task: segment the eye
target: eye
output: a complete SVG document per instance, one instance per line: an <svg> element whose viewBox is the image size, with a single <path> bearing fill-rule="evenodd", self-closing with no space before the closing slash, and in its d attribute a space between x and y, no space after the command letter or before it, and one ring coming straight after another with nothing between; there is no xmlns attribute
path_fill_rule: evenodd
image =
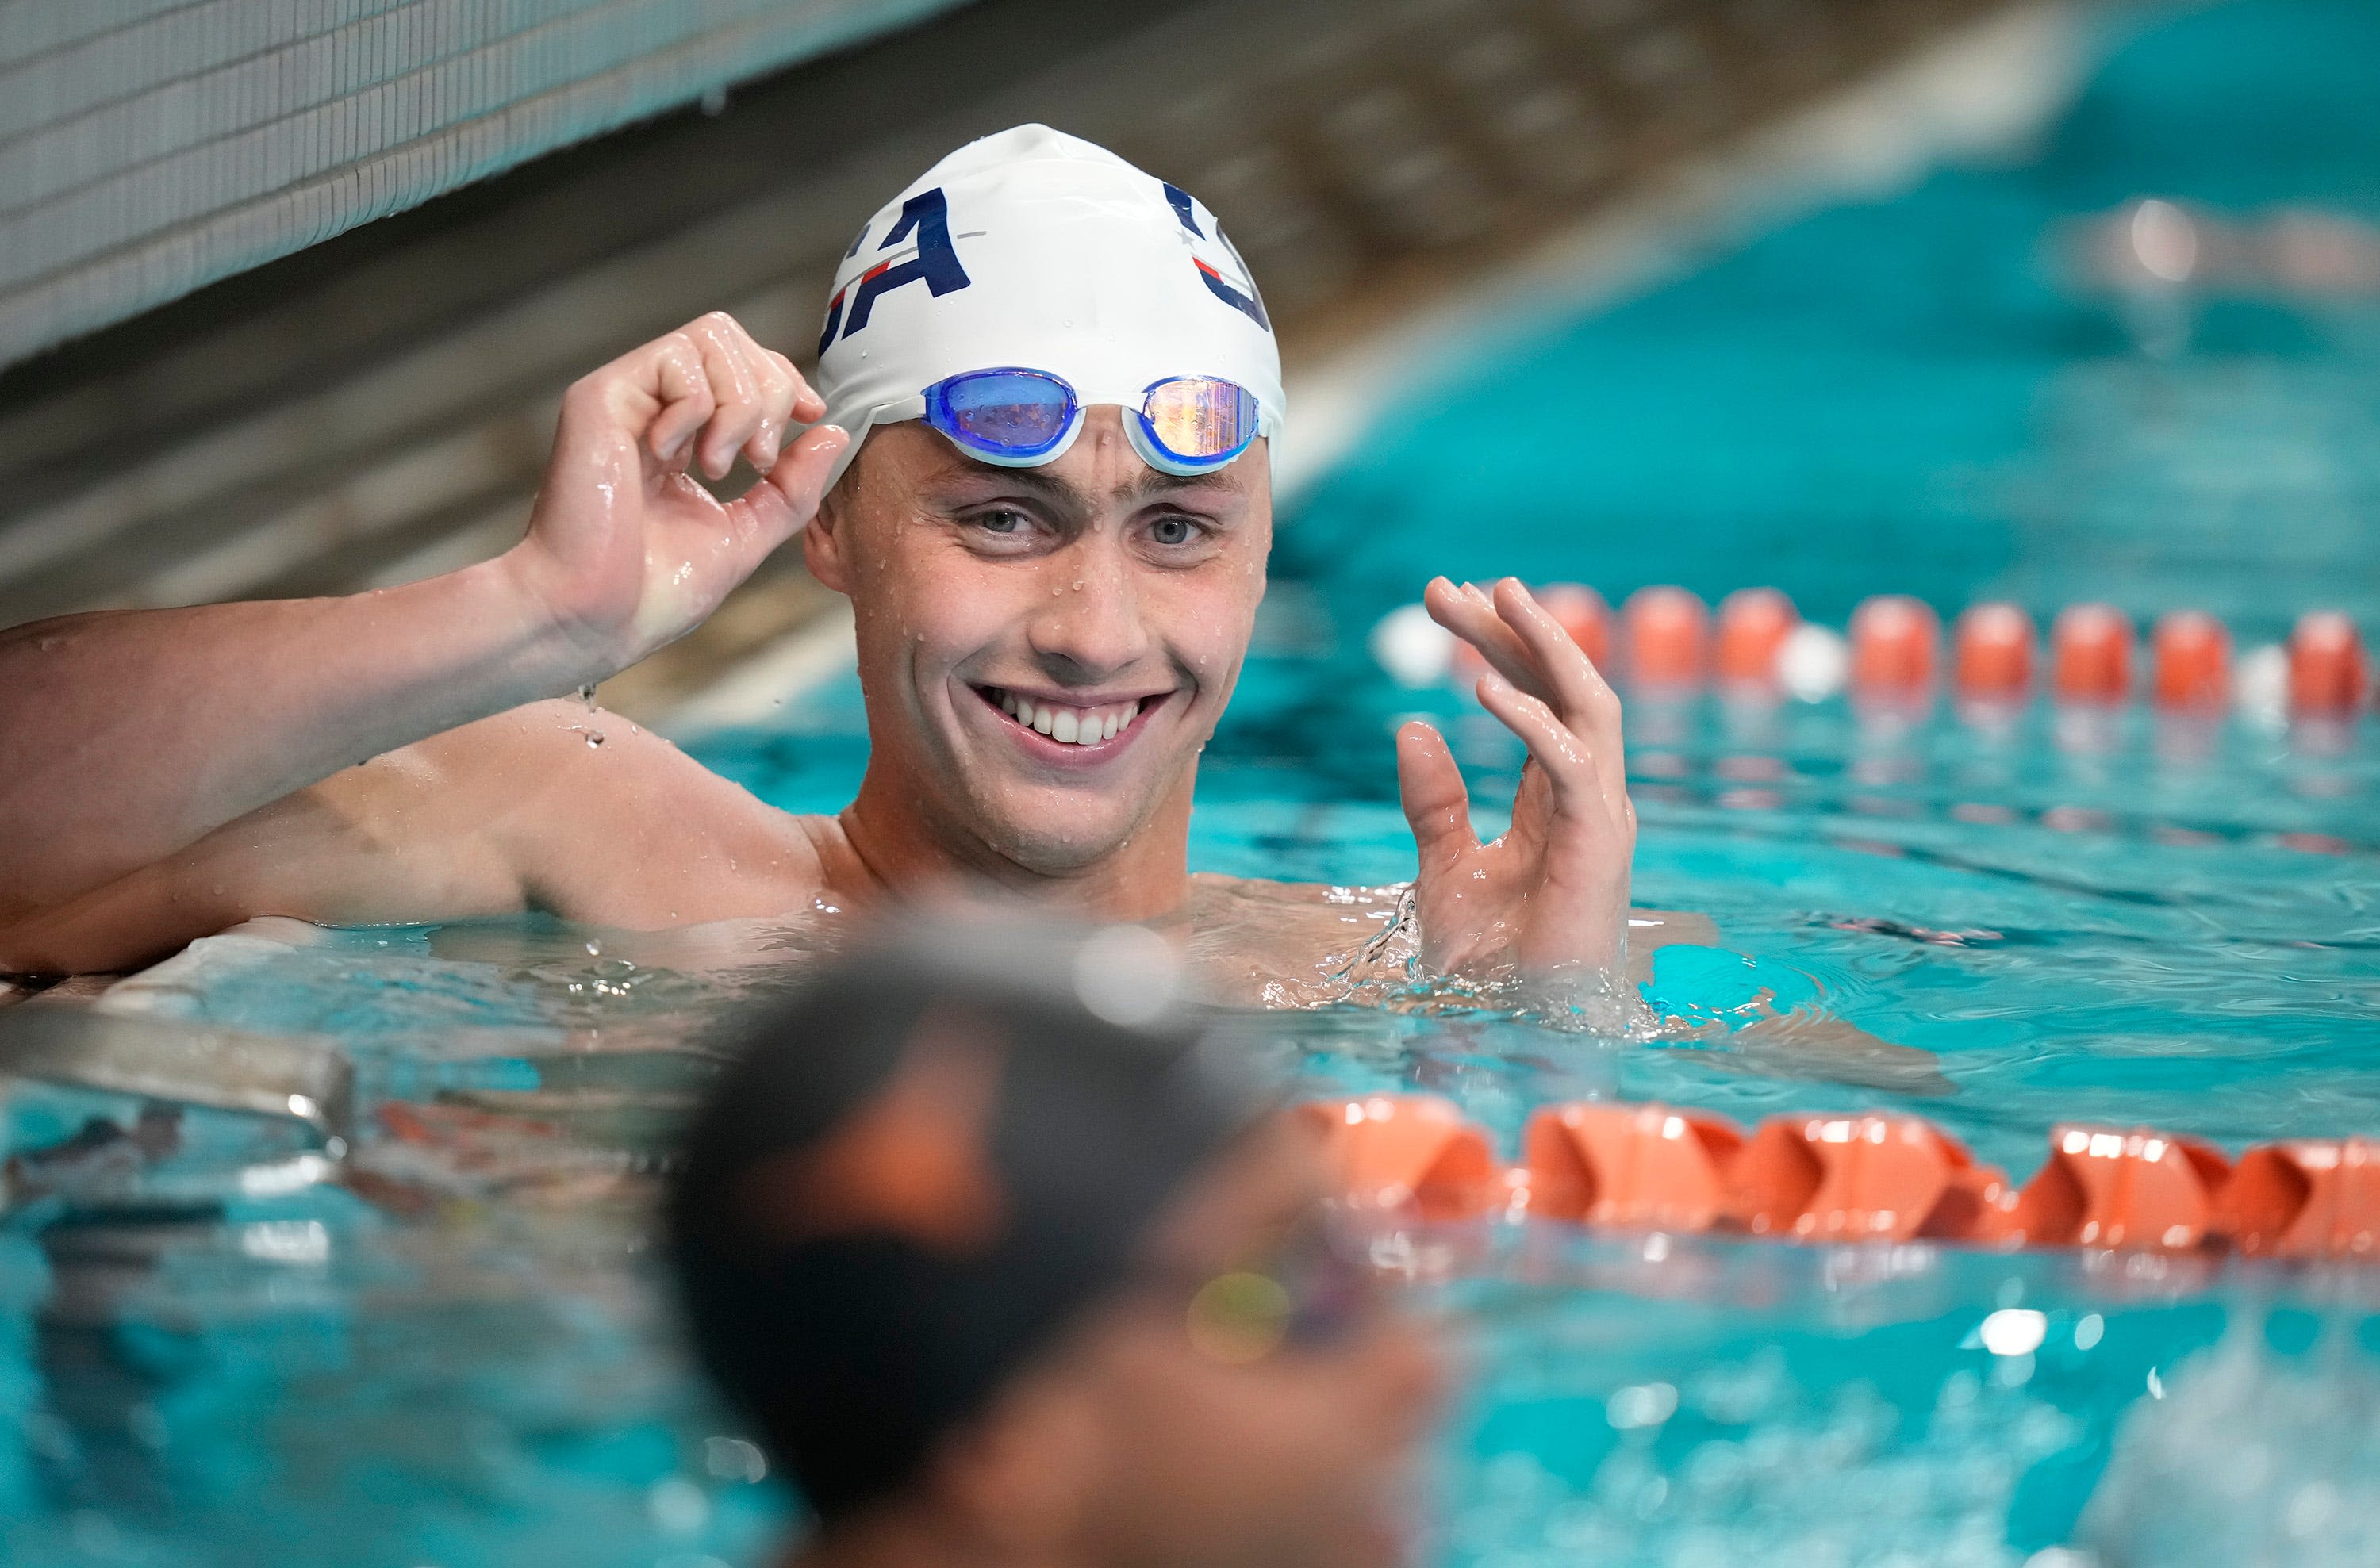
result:
<svg viewBox="0 0 2380 1568"><path fill-rule="evenodd" d="M972 548L1002 555L1012 555L1041 549L1049 539L1048 525L1031 510L1015 504L993 502L967 512L958 519Z"/></svg>
<svg viewBox="0 0 2380 1568"><path fill-rule="evenodd" d="M1198 525L1186 517L1171 516L1158 518L1150 525L1151 538L1157 545L1167 547L1179 547L1195 542L1199 533Z"/></svg>

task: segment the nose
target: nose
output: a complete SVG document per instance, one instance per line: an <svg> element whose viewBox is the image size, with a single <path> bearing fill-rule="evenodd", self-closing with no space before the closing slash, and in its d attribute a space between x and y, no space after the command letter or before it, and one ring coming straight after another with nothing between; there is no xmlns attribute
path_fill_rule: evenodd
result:
<svg viewBox="0 0 2380 1568"><path fill-rule="evenodd" d="M1052 680L1068 684L1093 685L1126 670L1148 655L1153 643L1144 620L1138 582L1121 545L1096 529L1050 557L1043 578L1046 601L1028 621L1027 641L1038 662Z"/></svg>

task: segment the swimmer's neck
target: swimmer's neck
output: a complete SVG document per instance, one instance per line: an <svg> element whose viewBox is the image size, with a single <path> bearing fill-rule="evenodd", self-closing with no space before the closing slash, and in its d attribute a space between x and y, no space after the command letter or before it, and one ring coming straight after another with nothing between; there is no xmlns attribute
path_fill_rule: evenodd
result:
<svg viewBox="0 0 2380 1568"><path fill-rule="evenodd" d="M986 884L1004 895L1055 906L1075 919L1161 923L1186 918L1190 891L1186 852L1195 766L1168 792L1148 822L1118 850L1090 863L1056 872L1029 867L958 826L945 823L919 804L919 795L871 765L852 804L835 817L811 819L812 832L830 888L872 902L932 898Z"/></svg>

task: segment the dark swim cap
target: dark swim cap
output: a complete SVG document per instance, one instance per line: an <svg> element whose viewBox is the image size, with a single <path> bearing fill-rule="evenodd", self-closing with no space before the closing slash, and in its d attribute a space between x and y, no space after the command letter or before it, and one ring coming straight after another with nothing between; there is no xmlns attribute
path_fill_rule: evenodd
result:
<svg viewBox="0 0 2380 1568"><path fill-rule="evenodd" d="M914 1479L939 1437L980 1413L1006 1380L1129 1271L1145 1232L1166 1202L1264 1107L1264 1096L1206 1021L1168 1003L1176 978L1160 943L1138 927L1079 935L1010 921L1001 928L934 924L856 956L747 1028L732 1066L698 1117L668 1219L697 1353L821 1516L830 1520Z"/></svg>

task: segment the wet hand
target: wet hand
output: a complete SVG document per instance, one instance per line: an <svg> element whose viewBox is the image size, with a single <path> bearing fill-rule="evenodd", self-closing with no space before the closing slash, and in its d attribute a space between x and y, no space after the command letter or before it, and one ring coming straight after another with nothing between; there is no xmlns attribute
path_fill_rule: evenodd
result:
<svg viewBox="0 0 2380 1568"><path fill-rule="evenodd" d="M1431 582L1424 598L1432 618L1475 649L1491 668L1477 681L1478 701L1522 740L1528 752L1508 832L1482 844L1471 826L1467 790L1443 736L1425 722L1409 723L1397 735L1401 797L1419 850L1416 911L1425 963L1438 972L1483 974L1512 968L1533 979L1608 976L1623 957L1636 817L1627 794L1620 701L1581 649L1516 579L1504 579L1489 592L1440 578Z"/></svg>
<svg viewBox="0 0 2380 1568"><path fill-rule="evenodd" d="M785 446L788 426L822 418L825 404L783 356L760 346L732 317L715 311L624 356L574 383L564 398L554 447L526 537L504 560L531 606L582 651L591 681L612 673L692 630L775 549L811 519L832 463L850 438L833 427L819 426ZM687 471L724 478L740 454L762 476L742 497L721 502Z"/></svg>

